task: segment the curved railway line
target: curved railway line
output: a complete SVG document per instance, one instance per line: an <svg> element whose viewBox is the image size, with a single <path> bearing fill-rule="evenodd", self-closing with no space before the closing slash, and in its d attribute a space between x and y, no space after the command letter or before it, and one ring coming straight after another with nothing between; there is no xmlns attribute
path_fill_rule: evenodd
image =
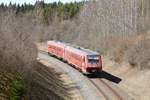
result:
<svg viewBox="0 0 150 100"><path fill-rule="evenodd" d="M103 96L103 99L99 98L99 100L104 100L102 99L107 100L134 100L132 99L131 98L130 96L129 99L125 93L125 95L121 95L120 93L112 88L112 86L111 86L106 82L100 78L89 78L88 76L84 76L84 78L86 78L97 90L98 91L99 91L98 95L99 94ZM39 52L45 55L48 55L46 51L42 51L40 50Z"/></svg>
<svg viewBox="0 0 150 100"><path fill-rule="evenodd" d="M104 96L105 99L107 100L113 100L114 97L114 100L124 100L113 88L110 87L107 83L100 79L89 79L90 82L99 90L99 92ZM101 88L103 86L103 88L108 89L106 92L104 89ZM98 83L100 83L99 85ZM109 91L108 93L107 91ZM112 95L109 94L112 94ZM97 81L97 82L96 81ZM112 96L113 95L113 96Z"/></svg>

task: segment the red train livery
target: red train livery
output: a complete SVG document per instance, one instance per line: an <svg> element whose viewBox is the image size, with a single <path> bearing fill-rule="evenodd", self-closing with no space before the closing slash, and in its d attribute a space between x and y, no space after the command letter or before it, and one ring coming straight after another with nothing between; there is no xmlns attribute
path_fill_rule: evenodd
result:
<svg viewBox="0 0 150 100"><path fill-rule="evenodd" d="M92 51L88 49L85 49L80 47L65 43L53 41L49 41L47 42L47 46L48 54L50 55L54 55L59 58L60 58L65 61L68 62L68 63L73 65L82 70L83 73L86 74L98 73L102 71L102 66L101 55L97 52Z"/></svg>

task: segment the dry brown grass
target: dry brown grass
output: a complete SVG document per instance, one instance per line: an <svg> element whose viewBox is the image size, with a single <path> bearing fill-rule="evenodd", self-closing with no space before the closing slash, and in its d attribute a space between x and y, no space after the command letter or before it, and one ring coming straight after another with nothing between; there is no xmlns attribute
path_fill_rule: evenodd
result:
<svg viewBox="0 0 150 100"><path fill-rule="evenodd" d="M54 69L50 68L47 67L49 66L46 66L40 63L37 63L35 67L34 65L33 71L25 77L26 85L28 89L29 92L26 93L26 98L30 98L30 100L64 100L65 98L67 99L71 99L69 95L70 87L69 89L67 85L66 87L61 79L60 81L60 76L56 74Z"/></svg>

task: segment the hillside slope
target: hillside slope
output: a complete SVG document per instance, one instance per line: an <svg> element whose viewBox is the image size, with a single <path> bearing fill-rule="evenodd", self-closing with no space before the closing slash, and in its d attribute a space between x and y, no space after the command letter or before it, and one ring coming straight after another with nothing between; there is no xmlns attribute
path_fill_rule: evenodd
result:
<svg viewBox="0 0 150 100"><path fill-rule="evenodd" d="M125 91L134 98L136 99L134 100L150 100L150 80L149 82L150 76L150 70L138 70L137 68L133 67L126 63L123 63L119 64L107 58L104 58L103 61L103 70L111 74L120 78L121 79L122 79L120 83L117 84L119 87Z"/></svg>

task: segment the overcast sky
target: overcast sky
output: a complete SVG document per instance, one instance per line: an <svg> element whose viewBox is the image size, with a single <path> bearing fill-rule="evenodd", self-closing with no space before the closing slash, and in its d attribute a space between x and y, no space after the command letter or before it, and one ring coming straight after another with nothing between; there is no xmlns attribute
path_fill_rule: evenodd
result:
<svg viewBox="0 0 150 100"><path fill-rule="evenodd" d="M11 1L13 5L13 3L20 4L24 4L25 3L30 4L28 3L33 4L38 0L0 0L0 5L1 3L8 4L9 4ZM82 0L44 0L45 3L55 2L59 2L60 1L64 3L71 2L80 1L84 1Z"/></svg>

